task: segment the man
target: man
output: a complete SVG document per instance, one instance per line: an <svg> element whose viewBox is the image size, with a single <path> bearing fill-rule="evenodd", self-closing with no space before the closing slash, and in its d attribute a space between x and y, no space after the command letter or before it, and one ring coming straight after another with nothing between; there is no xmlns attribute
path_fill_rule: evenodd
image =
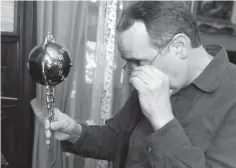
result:
<svg viewBox="0 0 236 168"><path fill-rule="evenodd" d="M121 110L112 118L106 121L106 126L87 126L77 123L70 117L55 108L55 117L51 125L55 138L60 141L64 150L83 156L113 161L113 167L118 168L200 168L236 168L236 67L229 63L225 49L220 46L213 45L206 47L202 46L200 40L196 22L186 2L150 1L134 3L125 10L117 26L118 46L122 56L128 63L124 68L130 75L130 81L136 90ZM50 139L49 124L45 118L45 129L46 137ZM36 114L40 111L35 108Z"/></svg>

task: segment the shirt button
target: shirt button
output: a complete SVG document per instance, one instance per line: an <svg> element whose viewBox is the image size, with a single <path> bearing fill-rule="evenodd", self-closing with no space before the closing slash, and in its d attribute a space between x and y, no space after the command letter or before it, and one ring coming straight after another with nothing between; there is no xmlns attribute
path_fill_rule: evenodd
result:
<svg viewBox="0 0 236 168"><path fill-rule="evenodd" d="M149 153L153 150L152 149L151 147L148 147L147 150Z"/></svg>

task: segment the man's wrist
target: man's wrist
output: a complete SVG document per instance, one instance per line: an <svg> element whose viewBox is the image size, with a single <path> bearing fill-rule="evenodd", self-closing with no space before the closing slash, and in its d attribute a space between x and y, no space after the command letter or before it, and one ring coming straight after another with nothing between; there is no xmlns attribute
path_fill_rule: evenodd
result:
<svg viewBox="0 0 236 168"><path fill-rule="evenodd" d="M168 116L167 118L163 119L158 118L158 119L155 120L155 118L152 119L152 121L150 121L151 124L155 132L156 131L160 129L166 125L168 123L174 119L174 116L172 115Z"/></svg>
<svg viewBox="0 0 236 168"><path fill-rule="evenodd" d="M76 123L76 124L70 135L70 136L68 140L70 142L73 144L79 140L82 130L82 126L78 123Z"/></svg>

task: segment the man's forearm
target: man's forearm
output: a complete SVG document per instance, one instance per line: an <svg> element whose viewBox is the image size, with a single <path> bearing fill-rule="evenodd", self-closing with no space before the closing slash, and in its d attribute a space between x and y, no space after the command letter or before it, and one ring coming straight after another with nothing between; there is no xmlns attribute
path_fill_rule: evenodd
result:
<svg viewBox="0 0 236 168"><path fill-rule="evenodd" d="M74 133L72 137L66 141L61 141L62 149L65 152L70 152L79 155L79 156L91 158L105 160L112 160L114 156L116 147L117 135L117 134L112 131L108 126L95 126L97 125L88 126L79 124L75 127L77 127L74 131Z"/></svg>
<svg viewBox="0 0 236 168"><path fill-rule="evenodd" d="M140 117L143 116L139 112L140 108L139 103L138 94L135 90L132 94L131 98L126 102L124 106L113 118L106 120L105 125L101 126L92 125L88 126L79 123L74 131L74 136L71 137L69 141L65 141L61 142L63 151L70 151L84 157L89 157L97 159L107 160L111 160L114 158L116 150L118 138L123 132L129 130L131 123L136 126L135 122L138 122Z"/></svg>

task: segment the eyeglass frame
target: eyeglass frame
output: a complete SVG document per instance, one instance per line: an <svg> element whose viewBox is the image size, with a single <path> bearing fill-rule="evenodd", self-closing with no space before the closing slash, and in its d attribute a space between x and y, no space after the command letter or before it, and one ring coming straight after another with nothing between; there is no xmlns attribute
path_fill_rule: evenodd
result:
<svg viewBox="0 0 236 168"><path fill-rule="evenodd" d="M173 39L172 37L164 46L164 47L161 48L158 52L156 56L147 64L145 65L151 65L158 56L170 43ZM122 69L126 71L130 74L132 70L131 71L128 67L128 64L131 63L127 61L127 62L123 67Z"/></svg>

